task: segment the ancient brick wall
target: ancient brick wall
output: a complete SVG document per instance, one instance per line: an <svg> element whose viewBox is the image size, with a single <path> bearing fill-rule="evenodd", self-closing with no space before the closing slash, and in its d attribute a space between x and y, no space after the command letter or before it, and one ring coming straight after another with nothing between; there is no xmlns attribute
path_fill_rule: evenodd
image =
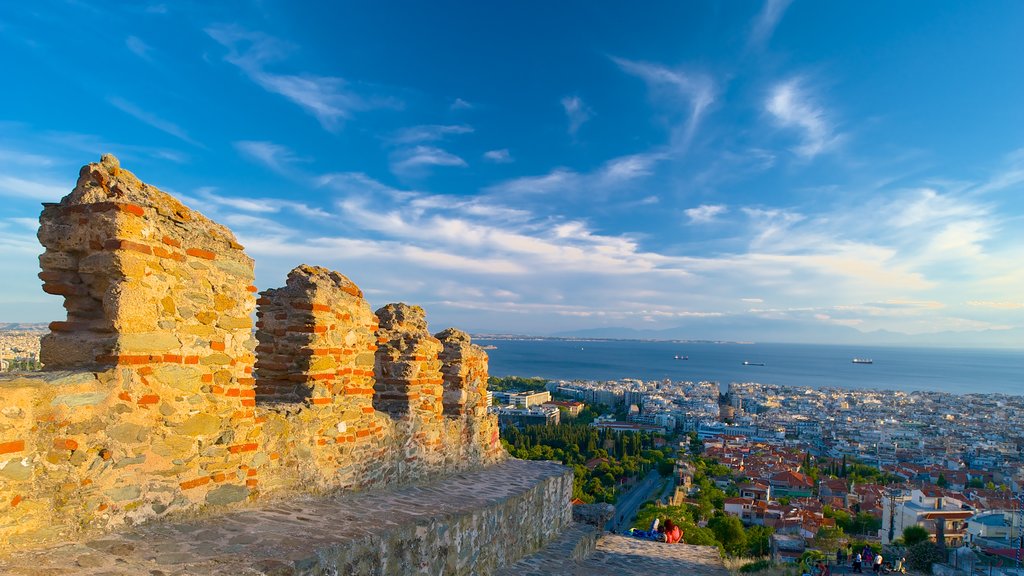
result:
<svg viewBox="0 0 1024 576"><path fill-rule="evenodd" d="M415 480L481 465L503 458L494 417L488 416L479 399L486 381L486 355L455 330L441 333L444 343L429 335L422 308L389 304L374 315L358 287L339 273L306 265L293 270L285 287L264 292L260 302L259 357L250 319L256 305L252 262L230 232L122 169L115 158L108 156L83 168L76 188L58 204L45 204L38 237L46 250L40 258L45 291L63 296L68 319L53 323L40 351L47 372L0 377L0 549L45 541L59 541L168 515L252 502L273 495L376 486Z"/></svg>

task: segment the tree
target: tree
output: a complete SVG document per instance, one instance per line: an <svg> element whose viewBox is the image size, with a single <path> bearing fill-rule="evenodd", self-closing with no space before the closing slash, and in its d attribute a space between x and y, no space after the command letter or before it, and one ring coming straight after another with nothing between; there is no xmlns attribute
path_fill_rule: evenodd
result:
<svg viewBox="0 0 1024 576"><path fill-rule="evenodd" d="M908 548L922 542L930 540L930 534L925 528L917 525L909 526L904 529L902 535L904 543Z"/></svg>
<svg viewBox="0 0 1024 576"><path fill-rule="evenodd" d="M941 488L947 488L949 484L946 478L943 473L940 473L936 482L936 485Z"/></svg>
<svg viewBox="0 0 1024 576"><path fill-rule="evenodd" d="M833 553L840 548L845 538L845 534L842 528L836 527L822 526L815 535L813 541L816 548L828 554Z"/></svg>
<svg viewBox="0 0 1024 576"><path fill-rule="evenodd" d="M771 537L775 530L769 527L754 525L746 530L747 551L747 555L751 557L762 557L771 554Z"/></svg>
<svg viewBox="0 0 1024 576"><path fill-rule="evenodd" d="M935 544L929 541L924 541L910 547L906 554L908 568L912 570L927 573L931 573L933 563L946 561L944 555Z"/></svg>
<svg viewBox="0 0 1024 576"><path fill-rule="evenodd" d="M712 518L708 523L708 528L712 530L715 536L718 541L729 555L736 556L742 555L745 550L747 542L747 537L741 521L737 517L724 515Z"/></svg>

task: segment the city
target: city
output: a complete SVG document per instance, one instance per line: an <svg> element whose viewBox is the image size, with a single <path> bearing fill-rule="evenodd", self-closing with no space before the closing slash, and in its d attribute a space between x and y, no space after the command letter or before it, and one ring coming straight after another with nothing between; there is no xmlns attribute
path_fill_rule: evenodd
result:
<svg viewBox="0 0 1024 576"><path fill-rule="evenodd" d="M715 382L621 381L548 381L543 392L493 393L502 426L559 425L559 412L571 418L585 405L607 406L623 420L618 422L611 414L592 420L590 426L622 432L656 432L695 440L701 447L697 456L720 470L710 478L716 488L725 492L719 508L745 525L770 527L773 559L779 563L805 558L808 550L834 554L839 548L835 541L823 542L821 536L840 526L848 538L878 547L903 544L904 532L913 526L924 530L931 541L941 538L948 548L968 547L993 557L1015 558L1024 519L1023 502L1014 496L1024 488L1024 396L871 390L812 389L753 383L732 383L724 395ZM688 442L682 441L675 473L675 493L663 504L699 506Z"/></svg>

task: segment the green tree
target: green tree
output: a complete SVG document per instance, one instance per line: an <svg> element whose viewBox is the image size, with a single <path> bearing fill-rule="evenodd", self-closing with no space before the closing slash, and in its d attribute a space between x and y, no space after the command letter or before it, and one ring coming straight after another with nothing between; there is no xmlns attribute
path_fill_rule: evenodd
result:
<svg viewBox="0 0 1024 576"><path fill-rule="evenodd" d="M907 562L907 567L912 570L927 573L931 573L933 564L945 561L945 556L933 542L929 541L923 541L909 547L906 554Z"/></svg>
<svg viewBox="0 0 1024 576"><path fill-rule="evenodd" d="M921 542L930 541L930 534L924 527L917 525L905 527L902 533L902 537L905 545L909 548Z"/></svg>
<svg viewBox="0 0 1024 576"><path fill-rule="evenodd" d="M771 554L771 537L775 530L769 527L754 525L746 529L746 545L747 549L746 554L751 557L762 557Z"/></svg>
<svg viewBox="0 0 1024 576"><path fill-rule="evenodd" d="M708 523L708 528L712 530L715 536L718 541L729 555L736 556L742 555L745 551L747 542L747 536L741 521L737 517L723 515L712 518Z"/></svg>
<svg viewBox="0 0 1024 576"><path fill-rule="evenodd" d="M843 545L845 538L845 534L842 528L822 526L815 535L813 541L815 547L823 552L827 554L833 553Z"/></svg>
<svg viewBox="0 0 1024 576"><path fill-rule="evenodd" d="M940 473L936 482L936 485L941 488L947 488L949 483L944 474Z"/></svg>

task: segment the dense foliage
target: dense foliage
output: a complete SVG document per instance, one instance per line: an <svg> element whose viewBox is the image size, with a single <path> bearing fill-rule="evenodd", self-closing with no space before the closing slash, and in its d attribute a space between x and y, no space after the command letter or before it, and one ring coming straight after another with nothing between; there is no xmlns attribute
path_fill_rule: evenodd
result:
<svg viewBox="0 0 1024 576"><path fill-rule="evenodd" d="M488 389L498 391L543 391L549 380L540 378L527 378L516 376L498 377L490 376L488 379Z"/></svg>
<svg viewBox="0 0 1024 576"><path fill-rule="evenodd" d="M671 519L683 529L683 541L689 544L717 546L723 552L731 556L763 557L770 553L773 529L762 526L744 527L740 519L724 514L724 502L727 494L715 485L714 478L732 479L733 475L730 469L711 460L696 456L691 458L694 469L694 485L697 494L693 497L694 503L677 506L657 506L652 503L645 504L639 511L633 527L640 529L648 529L654 518ZM702 521L707 527L700 527Z"/></svg>
<svg viewBox="0 0 1024 576"><path fill-rule="evenodd" d="M835 519L837 527L841 528L846 534L875 534L881 527L881 519L873 516L869 513L863 512L852 515L848 512L844 510L837 510L827 505L823 507L823 517Z"/></svg>
<svg viewBox="0 0 1024 576"><path fill-rule="evenodd" d="M907 566L910 570L931 573L933 564L945 561L944 555L934 543L929 540L921 542L909 547L906 554Z"/></svg>
<svg viewBox="0 0 1024 576"><path fill-rule="evenodd" d="M514 428L508 428L503 433L502 442L513 457L534 460L556 460L574 468L574 497L586 502L615 502L620 484L630 478L635 478L655 467L665 475L671 474L673 461L669 450L654 448L655 434L632 432L619 433L600 430L584 424L582 418L555 426L530 426L521 431Z"/></svg>
<svg viewBox="0 0 1024 576"><path fill-rule="evenodd" d="M905 527L902 534L904 545L908 547L912 547L921 542L928 541L930 538L930 534L924 527L917 525Z"/></svg>

